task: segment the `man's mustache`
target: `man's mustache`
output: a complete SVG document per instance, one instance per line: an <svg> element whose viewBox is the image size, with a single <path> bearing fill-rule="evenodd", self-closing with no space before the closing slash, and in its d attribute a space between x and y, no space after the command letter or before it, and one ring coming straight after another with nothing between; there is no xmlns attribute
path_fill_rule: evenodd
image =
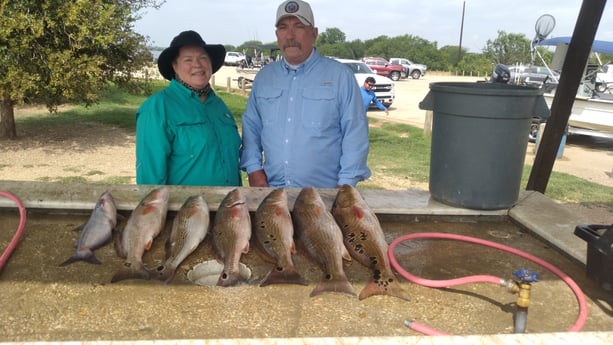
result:
<svg viewBox="0 0 613 345"><path fill-rule="evenodd" d="M300 49L302 48L301 43L297 41L293 40L289 40L284 43L283 48L284 49L291 47L296 47Z"/></svg>

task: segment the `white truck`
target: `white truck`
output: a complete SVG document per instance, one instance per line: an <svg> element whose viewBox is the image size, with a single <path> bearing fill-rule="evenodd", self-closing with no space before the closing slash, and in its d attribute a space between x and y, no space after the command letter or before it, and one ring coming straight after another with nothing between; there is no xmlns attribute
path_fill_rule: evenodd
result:
<svg viewBox="0 0 613 345"><path fill-rule="evenodd" d="M413 80L414 79L418 79L426 74L427 69L427 65L415 63L407 59L403 58L390 58L389 63L393 65L402 65L405 77L411 76Z"/></svg>

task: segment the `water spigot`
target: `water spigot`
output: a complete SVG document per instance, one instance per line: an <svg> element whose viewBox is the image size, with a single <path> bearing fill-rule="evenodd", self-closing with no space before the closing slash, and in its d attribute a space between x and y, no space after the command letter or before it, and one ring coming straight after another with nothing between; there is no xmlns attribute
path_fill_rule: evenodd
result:
<svg viewBox="0 0 613 345"><path fill-rule="evenodd" d="M528 270L524 269L520 269L513 272L513 275L522 282L527 283L537 282L538 280L538 273Z"/></svg>

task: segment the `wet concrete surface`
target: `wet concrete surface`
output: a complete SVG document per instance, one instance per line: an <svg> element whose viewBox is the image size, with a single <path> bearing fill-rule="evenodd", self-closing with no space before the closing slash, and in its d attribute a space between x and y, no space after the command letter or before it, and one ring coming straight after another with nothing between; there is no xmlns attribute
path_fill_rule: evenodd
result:
<svg viewBox="0 0 613 345"><path fill-rule="evenodd" d="M196 264L215 258L209 235L197 250L184 261L173 281L167 285L146 281L127 281L111 284L110 279L123 263L110 243L95 252L102 266L79 262L66 267L58 266L73 253L78 233L71 229L87 220L88 214L57 214L50 212L30 212L24 237L0 275L0 341L137 340L328 337L419 336L403 324L408 318L452 334L463 335L511 334L517 296L498 286L481 283L442 289L428 288L400 279L413 298L409 302L386 296L375 296L362 300L343 294L326 294L311 298L309 294L322 276L322 271L301 255L295 257L298 270L309 282L309 286L287 285L257 286L271 267L253 249L241 259L252 271L252 277L246 285L226 288L192 285L186 278L187 271ZM510 279L515 269L530 269L540 273L540 281L533 284L527 329L528 333L564 332L574 323L578 312L577 302L572 292L558 277L538 266L515 256L472 244L442 240L417 240L398 245L396 252L400 264L409 272L430 279L444 279L477 274L488 274ZM422 232L446 232L478 237L520 249L551 263L572 277L586 293L590 313L582 331L599 332L613 330L613 296L586 277L584 267L505 218L460 217L456 219L432 216L407 219L381 217L388 244L403 234ZM17 212L2 210L0 214L0 247L5 247L18 223ZM346 274L358 294L370 276L369 270L353 261L345 264ZM150 267L156 266L164 257L164 243L170 231L168 226L156 240L152 249L144 255L144 261Z"/></svg>

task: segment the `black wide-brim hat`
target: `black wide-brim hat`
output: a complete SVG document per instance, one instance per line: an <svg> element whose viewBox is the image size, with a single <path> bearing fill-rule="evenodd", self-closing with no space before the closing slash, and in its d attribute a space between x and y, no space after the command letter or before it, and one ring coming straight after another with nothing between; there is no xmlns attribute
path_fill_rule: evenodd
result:
<svg viewBox="0 0 613 345"><path fill-rule="evenodd" d="M168 80L172 80L175 76L175 73L172 64L174 60L178 55L179 49L184 46L196 46L204 48L211 60L212 64L212 73L214 73L220 69L224 62L226 51L223 45L219 44L207 44L196 31L183 31L172 40L170 46L162 51L158 58L158 68L163 77Z"/></svg>

